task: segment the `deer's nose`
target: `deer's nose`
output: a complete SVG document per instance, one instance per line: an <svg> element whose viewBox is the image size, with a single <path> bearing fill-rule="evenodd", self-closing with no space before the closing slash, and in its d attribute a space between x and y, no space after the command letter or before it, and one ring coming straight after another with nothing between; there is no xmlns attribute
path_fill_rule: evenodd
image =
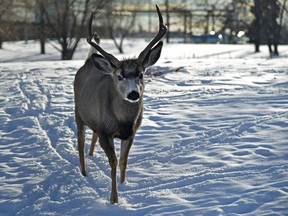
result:
<svg viewBox="0 0 288 216"><path fill-rule="evenodd" d="M140 94L136 91L132 91L127 95L127 99L131 101L137 102L140 96Z"/></svg>

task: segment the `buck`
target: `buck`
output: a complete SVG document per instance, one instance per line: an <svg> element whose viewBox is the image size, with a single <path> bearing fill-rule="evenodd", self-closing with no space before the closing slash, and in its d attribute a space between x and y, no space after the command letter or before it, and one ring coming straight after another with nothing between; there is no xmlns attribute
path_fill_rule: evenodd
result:
<svg viewBox="0 0 288 216"><path fill-rule="evenodd" d="M75 110L75 117L77 128L77 139L81 170L83 177L87 175L85 160L85 126L87 126L93 131L93 135L89 153L92 157L97 139L108 158L111 169L111 174L112 186L110 198L110 203L118 203L118 197L116 175L116 171L118 163L114 145L114 138L120 138L121 142L120 159L119 163L120 169L120 180L122 184L125 180L125 176L129 151L133 142L135 134L141 123L143 114L144 75L147 68L155 64L160 57L163 44L161 40L166 33L167 29L163 22L162 16L158 6L156 4L156 8L159 19L159 29L157 34L144 50L139 54L138 58L119 61L117 58L103 50L95 41L97 37L96 33L92 34L91 27L92 29L93 12L91 15L88 26L89 30L89 35L86 41L101 54L92 53L87 59L84 65L77 71L74 82Z"/></svg>

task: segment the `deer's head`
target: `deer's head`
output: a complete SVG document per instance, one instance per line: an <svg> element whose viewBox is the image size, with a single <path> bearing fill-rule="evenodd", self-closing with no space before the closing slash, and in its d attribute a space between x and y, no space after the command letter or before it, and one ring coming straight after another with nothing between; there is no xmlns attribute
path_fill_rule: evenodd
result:
<svg viewBox="0 0 288 216"><path fill-rule="evenodd" d="M109 53L105 51L96 43L92 41L96 34L92 34L91 28L93 17L93 12L91 15L89 22L90 29L89 30L90 34L88 38L87 37L87 42L103 55L93 54L91 57L94 64L97 69L105 72L112 75L116 91L120 94L123 99L132 103L137 103L142 96L144 89L144 79L143 81L144 74L147 68L155 64L158 60L161 54L163 43L160 39L167 33L167 27L163 23L163 18L160 11L158 6L156 4L156 7L159 19L159 29L157 34L155 37L139 55L136 59L127 60L119 61L116 57Z"/></svg>

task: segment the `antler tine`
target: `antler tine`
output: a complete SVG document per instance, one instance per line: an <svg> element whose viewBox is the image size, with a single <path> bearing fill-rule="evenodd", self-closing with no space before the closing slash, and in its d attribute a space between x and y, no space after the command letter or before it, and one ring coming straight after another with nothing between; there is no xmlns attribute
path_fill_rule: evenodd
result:
<svg viewBox="0 0 288 216"><path fill-rule="evenodd" d="M110 61L115 67L119 67L121 64L121 62L115 57L112 54L108 53L101 48L98 44L92 41L94 35L98 35L96 33L92 34L92 26L93 16L95 12L93 11L91 14L88 24L88 33L89 35L87 39L87 42L103 55L106 59Z"/></svg>
<svg viewBox="0 0 288 216"><path fill-rule="evenodd" d="M92 35L92 24L93 18L95 11L92 11L91 15L88 22L88 33L89 37L92 37L93 33Z"/></svg>
<svg viewBox="0 0 288 216"><path fill-rule="evenodd" d="M163 36L167 33L167 29L166 25L163 24L163 18L159 8L157 4L156 3L156 7L159 19L159 29L157 35L155 37L147 46L140 54L138 57L138 61L142 63L144 60L146 56L151 49L157 42L161 40Z"/></svg>

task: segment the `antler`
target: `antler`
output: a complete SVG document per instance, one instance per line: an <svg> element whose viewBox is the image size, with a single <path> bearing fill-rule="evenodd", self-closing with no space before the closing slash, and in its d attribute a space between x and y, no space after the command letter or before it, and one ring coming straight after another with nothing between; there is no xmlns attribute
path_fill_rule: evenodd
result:
<svg viewBox="0 0 288 216"><path fill-rule="evenodd" d="M92 24L94 12L92 12L88 23L88 33L89 35L87 39L87 42L92 46L98 51L108 60L116 67L120 67L121 63L117 58L112 55L113 54L108 53L101 48L98 44L92 41L93 37L97 38L97 34L94 32L92 35Z"/></svg>
<svg viewBox="0 0 288 216"><path fill-rule="evenodd" d="M163 23L163 18L159 8L157 4L156 3L156 7L159 19L159 29L157 35L155 37L147 46L140 54L138 57L138 61L141 63L143 62L146 56L151 49L157 42L161 40L161 39L167 32L167 28Z"/></svg>

